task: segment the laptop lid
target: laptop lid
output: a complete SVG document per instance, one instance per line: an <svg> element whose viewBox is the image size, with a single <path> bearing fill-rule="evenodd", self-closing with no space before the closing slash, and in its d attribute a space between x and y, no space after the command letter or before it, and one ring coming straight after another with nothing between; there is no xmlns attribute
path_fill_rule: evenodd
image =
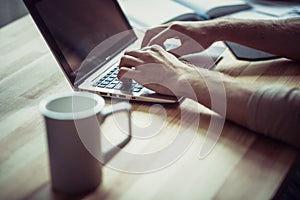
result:
<svg viewBox="0 0 300 200"><path fill-rule="evenodd" d="M23 0L43 36L59 64L68 78L70 83L76 88L85 78L97 70L117 54L135 41L137 38L129 23L116 0ZM83 71L80 67L87 57L95 48L108 39L117 34L121 35L116 39L111 41L102 49L100 54L89 59L88 65L85 64Z"/></svg>

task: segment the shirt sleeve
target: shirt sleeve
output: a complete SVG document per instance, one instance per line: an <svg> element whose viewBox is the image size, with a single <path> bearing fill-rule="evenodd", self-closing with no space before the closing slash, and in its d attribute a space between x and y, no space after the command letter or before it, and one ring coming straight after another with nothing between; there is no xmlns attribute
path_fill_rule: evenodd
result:
<svg viewBox="0 0 300 200"><path fill-rule="evenodd" d="M247 110L247 124L249 129L262 133L266 135L280 140L300 148L300 88L287 88L276 86L269 86L267 87L263 87L255 92L248 101Z"/></svg>

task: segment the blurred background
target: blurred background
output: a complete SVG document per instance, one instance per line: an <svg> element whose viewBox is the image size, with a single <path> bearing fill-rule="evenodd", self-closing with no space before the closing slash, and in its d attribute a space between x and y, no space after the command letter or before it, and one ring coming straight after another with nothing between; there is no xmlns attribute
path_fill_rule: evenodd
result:
<svg viewBox="0 0 300 200"><path fill-rule="evenodd" d="M7 24L27 14L27 9L26 9L22 0L0 0L0 27L2 27Z"/></svg>

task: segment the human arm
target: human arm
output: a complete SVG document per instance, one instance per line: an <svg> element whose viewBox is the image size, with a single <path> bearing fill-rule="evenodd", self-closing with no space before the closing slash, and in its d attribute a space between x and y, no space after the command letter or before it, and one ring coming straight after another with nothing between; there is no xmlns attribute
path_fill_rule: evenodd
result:
<svg viewBox="0 0 300 200"><path fill-rule="evenodd" d="M202 46L202 51L216 41L229 41L272 53L281 56L297 60L300 60L300 18L296 18L275 20L248 20L228 18L220 18L212 20L196 22L175 22L168 24L159 26L149 30L146 33L142 43L142 47L149 45L157 44L163 47L163 42L167 39L173 37L180 38L182 41L182 46L171 51L176 55L181 56L189 53L193 53L201 50L198 46Z"/></svg>
<svg viewBox="0 0 300 200"><path fill-rule="evenodd" d="M277 85L270 85L261 87L252 94L248 100L247 107L247 117L246 119L248 128L255 131L277 139L293 145L300 148L300 88L290 88Z"/></svg>
<svg viewBox="0 0 300 200"><path fill-rule="evenodd" d="M235 79L222 73L194 67L187 65L179 60L173 55L163 50L161 46L155 45L156 46L146 47L142 49L128 52L123 56L119 65L120 67L118 78L122 80L127 79L133 79L139 83L161 94L181 96L193 99L209 108L212 108L210 94L212 90L217 98L224 96L224 89L225 89L227 101L225 105L227 107L226 118L239 124L246 126L245 109L239 109L242 107L236 107L235 105L246 107L248 98L249 98L253 91L246 85L240 83L236 83ZM214 108L216 112L221 113L223 107L219 105L215 105ZM210 88L207 86L219 86L220 91L215 88ZM224 105L224 101L217 103Z"/></svg>
<svg viewBox="0 0 300 200"><path fill-rule="evenodd" d="M217 82L221 81L224 85L226 97L226 106L227 106L225 118L256 132L281 141L299 148L300 146L300 88L289 88L282 86L275 85L265 86L258 86L254 84L244 83L231 78L225 75L218 75L223 79L218 79L214 73L216 71L209 71L206 77L206 82ZM211 97L217 98L222 95L222 91L215 90L220 87L212 88L211 91L203 93L199 89L206 89L207 85L203 86L203 83L197 82L196 77L190 79L194 88L198 93L197 97L198 102L203 104L211 108ZM219 110L220 106L217 105L213 110L221 115L223 110ZM213 96L209 94L212 91L218 94Z"/></svg>
<svg viewBox="0 0 300 200"><path fill-rule="evenodd" d="M252 84L251 85L238 81L231 77L219 72L189 66L181 62L173 55L165 51L159 46L152 46L139 50L128 52L122 58L120 64L121 68L118 76L120 79L125 78L133 79L151 89L161 94L174 95L190 98L202 104L220 114L224 114L227 119L255 131L283 141L298 147L300 147L300 90L298 89L292 92L286 89L262 89ZM212 107L212 99L211 92L214 93L213 98L215 98L217 105ZM225 96L225 102L217 100ZM225 105L226 113L222 112Z"/></svg>

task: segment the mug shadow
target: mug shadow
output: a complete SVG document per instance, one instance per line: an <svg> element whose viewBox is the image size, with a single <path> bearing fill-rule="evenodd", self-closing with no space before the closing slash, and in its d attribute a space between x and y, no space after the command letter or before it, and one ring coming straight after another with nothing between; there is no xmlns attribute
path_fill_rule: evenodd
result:
<svg viewBox="0 0 300 200"><path fill-rule="evenodd" d="M89 198L89 196L92 196L94 200L95 199L102 199L100 200L110 199L110 193L102 188L101 185L96 188L95 190L85 194L79 195L68 195L58 191L52 188L51 183L52 182L46 182L34 191L29 195L28 195L26 199L37 200L41 199L46 200L79 200Z"/></svg>

